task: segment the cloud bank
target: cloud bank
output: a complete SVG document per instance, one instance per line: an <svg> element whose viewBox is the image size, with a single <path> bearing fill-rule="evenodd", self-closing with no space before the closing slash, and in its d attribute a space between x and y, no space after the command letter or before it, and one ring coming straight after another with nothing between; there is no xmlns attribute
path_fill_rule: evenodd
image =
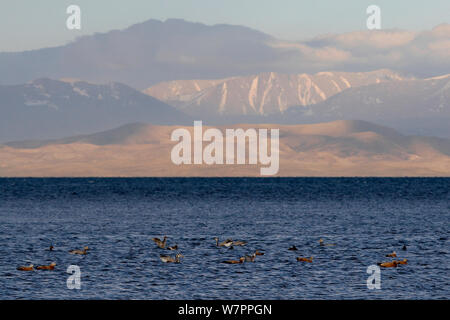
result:
<svg viewBox="0 0 450 320"><path fill-rule="evenodd" d="M342 34L335 34L320 36L304 42L292 42L276 41L269 43L272 47L282 50L289 62L289 66L283 66L298 69L302 69L306 72L314 72L328 70L355 71L364 71L383 68L390 68L420 77L427 77L450 73L450 24L440 24L431 30L419 32L396 30L359 31Z"/></svg>
<svg viewBox="0 0 450 320"><path fill-rule="evenodd" d="M336 71L361 72L387 68L418 77L430 77L450 73L450 24L441 24L428 31L419 32L395 30L359 31L342 34L327 35L300 42L282 41L271 36L246 27L227 25L215 25L211 26L177 19L169 19L165 21L151 20L131 26L127 29L86 36L64 46L16 53L0 53L0 84L20 84L43 77L54 78L76 78L97 83L103 83L112 81L125 83L135 88L142 89L163 81L190 79L217 79L234 76L242 76L267 72L290 73L316 73L322 71Z"/></svg>

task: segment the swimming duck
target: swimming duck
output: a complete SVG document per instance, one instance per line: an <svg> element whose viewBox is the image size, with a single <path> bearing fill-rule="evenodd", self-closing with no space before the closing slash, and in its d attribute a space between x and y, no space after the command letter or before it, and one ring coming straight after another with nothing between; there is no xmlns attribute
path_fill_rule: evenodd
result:
<svg viewBox="0 0 450 320"><path fill-rule="evenodd" d="M229 260L223 261L223 263L230 264L239 264L244 263L246 258L244 257L242 257L238 260Z"/></svg>
<svg viewBox="0 0 450 320"><path fill-rule="evenodd" d="M245 262L254 262L256 257L256 254L251 254L253 255L245 255L244 258Z"/></svg>
<svg viewBox="0 0 450 320"><path fill-rule="evenodd" d="M397 255L395 251L394 251L391 253L386 255L386 257L397 257Z"/></svg>
<svg viewBox="0 0 450 320"><path fill-rule="evenodd" d="M298 250L296 246L294 245L292 246L287 250L296 251Z"/></svg>
<svg viewBox="0 0 450 320"><path fill-rule="evenodd" d="M260 256L264 255L264 253L259 251L258 249L256 250L255 250L254 254Z"/></svg>
<svg viewBox="0 0 450 320"><path fill-rule="evenodd" d="M242 246L248 243L244 241L239 241L239 240L237 241L232 241L232 245L235 246Z"/></svg>
<svg viewBox="0 0 450 320"><path fill-rule="evenodd" d="M22 271L32 271L34 270L34 266L35 265L31 264L28 266L21 266L17 268L17 270Z"/></svg>
<svg viewBox="0 0 450 320"><path fill-rule="evenodd" d="M57 263L53 262L49 265L45 265L37 266L36 269L39 270L54 270L54 267L57 265L55 264Z"/></svg>
<svg viewBox="0 0 450 320"><path fill-rule="evenodd" d="M313 257L311 256L310 258L302 257L297 257L296 259L297 261L306 262L312 263L313 261Z"/></svg>
<svg viewBox="0 0 450 320"><path fill-rule="evenodd" d="M53 251L54 247L55 246L51 245L50 244L49 251Z"/></svg>
<svg viewBox="0 0 450 320"><path fill-rule="evenodd" d="M319 245L322 246L333 246L337 245L333 243L328 244L323 242L325 241L322 239L319 240Z"/></svg>
<svg viewBox="0 0 450 320"><path fill-rule="evenodd" d="M407 264L407 259L402 259L404 260L396 260L394 261L398 264L405 265Z"/></svg>
<svg viewBox="0 0 450 320"><path fill-rule="evenodd" d="M90 249L88 248L90 247L86 246L82 249L84 250L70 250L69 253L74 254L82 255L86 255L88 250Z"/></svg>
<svg viewBox="0 0 450 320"><path fill-rule="evenodd" d="M230 239L228 239L220 243L219 244L219 239L220 238L216 237L214 239L216 242L216 246L221 247L232 247L233 243L234 242Z"/></svg>
<svg viewBox="0 0 450 320"><path fill-rule="evenodd" d="M163 240L161 240L158 238L152 238L152 239L156 244L158 247L164 249L166 245L167 237L168 236L164 236Z"/></svg>
<svg viewBox="0 0 450 320"><path fill-rule="evenodd" d="M396 261L391 261L393 262L388 262L378 263L379 266L387 268L395 267L396 268L398 264L398 262Z"/></svg>
<svg viewBox="0 0 450 320"><path fill-rule="evenodd" d="M256 250L253 254L249 255L244 256L245 262L254 262L257 255L264 255L264 253L263 253L258 250Z"/></svg>
<svg viewBox="0 0 450 320"><path fill-rule="evenodd" d="M174 245L176 246L171 246L167 247L168 250L172 250L173 251L178 249L178 245Z"/></svg>
<svg viewBox="0 0 450 320"><path fill-rule="evenodd" d="M180 260L181 257L185 257L181 253L177 253L174 259L172 256L164 255L160 255L160 260L165 263L178 263L182 262Z"/></svg>

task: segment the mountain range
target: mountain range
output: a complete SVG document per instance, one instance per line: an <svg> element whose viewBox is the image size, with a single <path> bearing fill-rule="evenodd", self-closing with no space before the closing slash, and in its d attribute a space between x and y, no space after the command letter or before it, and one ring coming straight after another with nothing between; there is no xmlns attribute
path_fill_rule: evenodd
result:
<svg viewBox="0 0 450 320"><path fill-rule="evenodd" d="M303 74L283 74L271 72L248 76L214 80L184 80L165 82L160 83L145 90L143 92L178 108L189 114L196 115L266 115L282 113L292 106L305 106L319 103L349 88L365 86L371 84L405 79L406 78L390 70L377 70L370 72L349 73L345 72L320 72L313 75Z"/></svg>
<svg viewBox="0 0 450 320"><path fill-rule="evenodd" d="M21 84L43 77L57 79L65 77L81 79L93 83L120 82L141 90L163 81L199 79L218 79L239 76L246 76L269 72L295 74L334 71L369 71L384 68L393 69L422 78L450 73L448 42L450 37L450 24L444 22L430 30L419 32L400 30L355 31L342 34L328 34L301 41L286 41L244 26L222 24L208 25L177 19L157 20L151 19L124 29L83 36L61 46L21 52L0 52L0 84Z"/></svg>
<svg viewBox="0 0 450 320"><path fill-rule="evenodd" d="M365 31L319 37L306 41L293 42L283 41L248 27L225 25L207 25L175 19L163 21L149 20L124 29L84 36L66 45L23 52L0 53L0 176L27 175L94 175L98 176L187 175L258 175L251 166L235 167L177 167L170 163L170 132L176 127L191 126L194 120L203 120L204 126L256 128L280 128L280 175L294 176L339 175L448 175L449 167L450 109L450 56L447 49L450 32L450 25L443 24L425 32L383 31L375 32Z"/></svg>
<svg viewBox="0 0 450 320"><path fill-rule="evenodd" d="M349 120L354 119L370 121L393 127L407 134L440 136L450 138L450 74L438 77L423 79L409 79L398 81L391 81L348 89L320 103L303 108L292 108L284 115L292 124L300 121L313 122L319 122L345 119Z"/></svg>
<svg viewBox="0 0 450 320"><path fill-rule="evenodd" d="M242 123L266 123L295 124L316 123L337 120L364 120L394 127L407 134L450 137L450 74L431 78L419 79L405 76L390 70L385 69L369 72L348 73L338 72L321 72L313 75L303 74L291 74L265 73L251 76L214 80L187 80L163 82L142 91L159 99L196 118L207 120L213 124Z"/></svg>
<svg viewBox="0 0 450 320"><path fill-rule="evenodd" d="M450 136L450 75L424 79L407 78L389 70L379 70L359 73L323 72L313 75L302 74L297 75L265 73L253 76L211 80L185 80L160 83L141 92L123 84L113 83L100 85L71 79L54 80L43 78L21 85L0 86L0 142L31 139L59 138L111 129L128 123L143 121L157 125L190 125L195 120L202 120L209 125L231 125L237 123L257 123L302 124L326 122L336 120L363 120L393 127L406 134L446 137Z"/></svg>
<svg viewBox="0 0 450 320"><path fill-rule="evenodd" d="M362 121L336 121L326 123L303 125L235 125L230 128L280 128L280 176L450 176L450 140L428 137L406 136L393 129ZM0 146L0 176L260 176L259 165L182 165L178 166L172 163L170 157L171 150L176 143L170 140L171 132L179 126L159 126L138 123L126 125L113 130L61 139L15 142ZM192 134L193 127L186 127ZM218 129L224 130L225 126Z"/></svg>
<svg viewBox="0 0 450 320"><path fill-rule="evenodd" d="M143 121L160 124L191 124L190 118L173 107L123 84L113 83L102 85L91 84L83 81L60 81L43 78L21 85L14 85L0 86L0 142L22 139L36 139L53 138L91 132L95 132L114 128L118 126L137 121Z"/></svg>
<svg viewBox="0 0 450 320"><path fill-rule="evenodd" d="M272 41L272 37L263 33L243 26L221 25L208 26L200 23L193 23L178 19L170 19L163 21L150 19L144 22L133 25L123 30L116 30L81 37L70 43L61 46L21 52L0 53L0 84L20 84L44 77L56 79L66 77L80 79L95 83L119 82L141 89L164 80L226 77L240 74L253 73L272 69L275 63L282 58L282 50L271 47L268 43ZM258 56L258 63L254 61Z"/></svg>

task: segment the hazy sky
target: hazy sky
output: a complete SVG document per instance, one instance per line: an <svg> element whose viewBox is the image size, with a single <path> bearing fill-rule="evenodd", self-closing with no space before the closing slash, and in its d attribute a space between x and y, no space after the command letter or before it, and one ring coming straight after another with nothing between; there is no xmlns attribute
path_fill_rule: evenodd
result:
<svg viewBox="0 0 450 320"><path fill-rule="evenodd" d="M418 0L347 0L343 1L329 0L171 0L43 0L36 1L23 0L16 0L0 3L0 51L18 51L58 45L66 43L81 35L124 28L135 23L151 19L181 18L186 20L211 24L223 23L243 25L254 28L286 40L300 40L327 33L339 33L365 29L366 17L366 9L368 5L375 4L381 7L383 29L395 28L413 30L428 30L440 23L450 22L450 0L432 0L428 1ZM81 6L82 16L82 31L66 30L65 23L67 16L66 9L71 3Z"/></svg>

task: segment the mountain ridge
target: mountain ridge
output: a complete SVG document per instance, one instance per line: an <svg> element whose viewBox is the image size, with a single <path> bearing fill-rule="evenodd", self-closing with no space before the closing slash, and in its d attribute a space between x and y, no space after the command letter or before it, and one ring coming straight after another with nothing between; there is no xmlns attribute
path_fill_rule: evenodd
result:
<svg viewBox="0 0 450 320"><path fill-rule="evenodd" d="M126 85L117 82L101 85L80 81L65 82L46 78L41 78L22 85L0 86L0 142L11 140L35 138L40 139L72 135L104 130L128 123L138 121L154 122L160 124L185 124L191 121L190 117L170 106L152 97L146 95Z"/></svg>
<svg viewBox="0 0 450 320"><path fill-rule="evenodd" d="M244 26L223 24L209 25L177 19L168 19L164 21L151 19L122 29L82 36L64 45L20 52L0 52L0 84L20 84L41 77L58 79L63 77L78 78L95 83L103 83L109 81L124 83L140 90L163 81L190 79L215 79L256 74L264 72L291 73L313 73L330 70L347 71L366 71L383 68L388 68L422 77L431 77L441 73L450 73L446 47L450 30L450 24L441 24L430 30L412 32L395 30L359 31L313 38L305 41L283 41L263 32ZM392 36L406 40L396 45L391 45ZM419 49L424 47L429 47L429 51ZM418 55L411 56L412 49Z"/></svg>
<svg viewBox="0 0 450 320"><path fill-rule="evenodd" d="M405 136L394 130L368 122L355 120L353 121L337 121L319 124L282 126L271 124L266 125L262 124L255 125L241 124L229 126L225 128L280 128L280 176L450 176L450 140L430 137ZM170 159L171 150L176 143L170 140L171 132L180 126L158 126L138 123L95 134L50 141L32 145L27 142L17 142L0 146L0 176L176 176L259 176L258 165L236 165L232 166L220 165L174 165ZM192 133L193 127L187 125L186 129ZM222 130L226 127L216 127Z"/></svg>
<svg viewBox="0 0 450 320"><path fill-rule="evenodd" d="M19 84L43 77L59 79L64 77L78 78L95 83L102 83L112 81L123 83L141 89L151 84L166 80L199 77L203 78L226 77L262 69L280 54L266 43L271 40L272 36L244 26L221 24L212 26L178 19L168 19L164 21L150 19L123 29L82 36L64 45L21 52L0 52L0 84ZM252 60L251 53L260 55L262 62L246 71L246 64ZM242 56L239 50L246 52L249 56ZM222 68L225 64L229 68ZM216 38L222 39L219 43Z"/></svg>
<svg viewBox="0 0 450 320"><path fill-rule="evenodd" d="M332 96L349 88L388 81L409 79L393 71L386 69L381 69L368 72L321 72L311 75L303 73L299 74L284 74L273 72L268 72L242 77L232 77L223 79L207 80L189 80L163 82L143 90L143 92L178 108L189 114L223 114L234 115L282 113L290 107L312 105L326 100Z"/></svg>
<svg viewBox="0 0 450 320"><path fill-rule="evenodd" d="M348 89L335 95L327 100L303 109L290 108L286 116L294 122L303 121L319 122L351 118L370 121L393 127L407 134L430 135L445 137L450 137L450 129L448 125L450 121L450 77L438 77L429 79L410 79L392 82L386 82Z"/></svg>

